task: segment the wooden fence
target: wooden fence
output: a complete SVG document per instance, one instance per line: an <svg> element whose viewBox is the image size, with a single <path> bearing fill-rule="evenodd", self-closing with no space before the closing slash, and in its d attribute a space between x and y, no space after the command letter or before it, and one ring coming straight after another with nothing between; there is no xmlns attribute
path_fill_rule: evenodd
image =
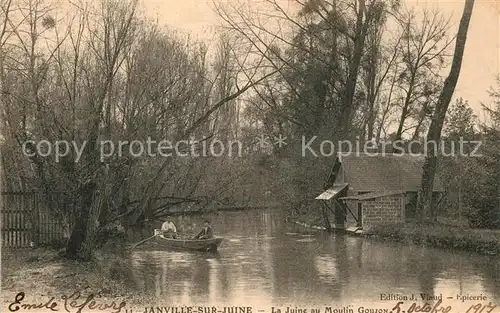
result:
<svg viewBox="0 0 500 313"><path fill-rule="evenodd" d="M1 232L2 246L7 247L27 247L43 245L63 244L67 239L67 235L65 231L64 220L61 216L57 216L53 213L61 210L61 203L56 195L47 196L37 192L1 192Z"/></svg>

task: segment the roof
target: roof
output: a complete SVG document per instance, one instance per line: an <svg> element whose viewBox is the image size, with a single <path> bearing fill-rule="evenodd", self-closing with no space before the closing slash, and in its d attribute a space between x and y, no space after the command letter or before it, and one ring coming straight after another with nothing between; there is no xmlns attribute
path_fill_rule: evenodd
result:
<svg viewBox="0 0 500 313"><path fill-rule="evenodd" d="M344 182L349 184L349 188L359 192L392 191L417 192L420 186L422 172L425 156L421 155L405 154L370 154L354 153L349 155L339 157L344 173ZM444 191L442 184L436 176L433 191Z"/></svg>
<svg viewBox="0 0 500 313"><path fill-rule="evenodd" d="M345 189L348 185L349 184L345 183L343 184L337 184L325 191L317 197L314 199L319 200L328 200L335 196Z"/></svg>
<svg viewBox="0 0 500 313"><path fill-rule="evenodd" d="M340 198L342 200L356 200L360 201L373 199L396 195L400 195L405 193L402 191L384 191L380 192L372 192L364 194L357 195L344 197Z"/></svg>

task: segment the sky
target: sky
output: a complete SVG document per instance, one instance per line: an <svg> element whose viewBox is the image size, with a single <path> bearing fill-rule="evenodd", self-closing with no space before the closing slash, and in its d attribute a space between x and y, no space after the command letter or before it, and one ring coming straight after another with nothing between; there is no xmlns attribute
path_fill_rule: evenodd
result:
<svg viewBox="0 0 500 313"><path fill-rule="evenodd" d="M482 118L481 102L486 104L490 103L487 90L492 86L496 86L496 76L500 74L500 0L476 0L469 28L460 77L455 91L454 98L461 97L467 100L481 120ZM176 28L188 31L200 39L209 42L213 37L212 28L221 23L216 13L212 10L213 4L212 0L141 0L148 15L157 18L160 23ZM465 0L401 0L408 6L421 7L426 6L430 8L436 7L446 15L451 17L452 25L451 32L456 33L463 9ZM296 1L294 0L276 0L286 5L287 1Z"/></svg>

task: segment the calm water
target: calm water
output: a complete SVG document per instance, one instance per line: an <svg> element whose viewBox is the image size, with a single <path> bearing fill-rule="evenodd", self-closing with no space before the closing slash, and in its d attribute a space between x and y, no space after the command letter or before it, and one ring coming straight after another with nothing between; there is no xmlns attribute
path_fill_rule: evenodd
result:
<svg viewBox="0 0 500 313"><path fill-rule="evenodd" d="M390 309L397 301L380 301L381 293L406 295L424 293L454 297L458 294L482 294L488 296L488 300L500 305L500 273L499 258L486 257L472 254L376 241L349 236L331 235L321 232L316 232L285 222L281 210L253 210L251 211L227 212L211 217L216 235L226 238L217 254L190 252L156 251L147 245L132 253L133 274L138 285L138 292L153 298L157 305L200 305L207 304L276 306L289 305L327 305L331 306L380 304ZM183 232L191 234L201 226L201 217L185 217L173 220Z"/></svg>

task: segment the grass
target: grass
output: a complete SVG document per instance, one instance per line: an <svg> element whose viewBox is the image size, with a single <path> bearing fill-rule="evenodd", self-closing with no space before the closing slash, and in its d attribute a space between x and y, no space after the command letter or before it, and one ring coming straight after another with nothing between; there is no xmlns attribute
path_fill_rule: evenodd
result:
<svg viewBox="0 0 500 313"><path fill-rule="evenodd" d="M487 255L500 255L500 230L474 229L462 226L455 226L448 224L436 223L438 224L420 224L413 222L403 224L390 224L377 226L366 232L364 235L385 239L402 242L414 243L439 248L450 248L474 252Z"/></svg>
<svg viewBox="0 0 500 313"><path fill-rule="evenodd" d="M89 262L80 262L66 259L62 257L60 251L46 248L26 249L13 249L3 248L1 265L2 273L2 307L11 303L17 293L25 291L26 299L36 300L40 298L48 300L52 296L59 298L63 295L69 296L76 291L80 291L83 298L91 294L103 301L114 301L118 303L124 300L129 305L138 305L149 299L137 297L135 281L131 270L130 259L119 254L97 251L93 260Z"/></svg>

